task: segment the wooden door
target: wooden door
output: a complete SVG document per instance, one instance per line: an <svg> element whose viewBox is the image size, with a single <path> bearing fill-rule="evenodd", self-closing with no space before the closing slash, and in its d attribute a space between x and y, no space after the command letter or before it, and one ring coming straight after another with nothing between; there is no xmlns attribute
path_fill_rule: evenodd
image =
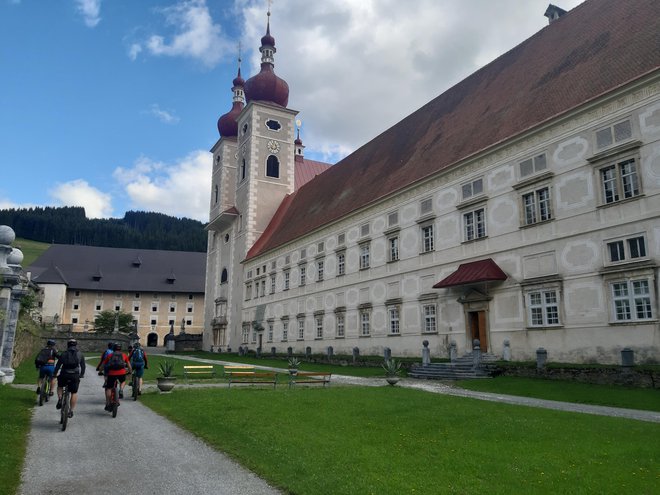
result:
<svg viewBox="0 0 660 495"><path fill-rule="evenodd" d="M480 342L480 347L482 352L488 352L487 324L486 313L485 311L475 311L469 313L469 318L470 336L471 340L478 339Z"/></svg>

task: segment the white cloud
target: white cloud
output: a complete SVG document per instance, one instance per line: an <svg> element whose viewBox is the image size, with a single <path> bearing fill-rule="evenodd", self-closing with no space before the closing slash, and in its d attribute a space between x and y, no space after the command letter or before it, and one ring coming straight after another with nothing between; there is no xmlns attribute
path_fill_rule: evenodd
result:
<svg viewBox="0 0 660 495"><path fill-rule="evenodd" d="M164 123L170 124L174 124L178 123L180 119L175 115L171 112L166 110L161 109L158 104L152 104L148 113L154 116L159 120Z"/></svg>
<svg viewBox="0 0 660 495"><path fill-rule="evenodd" d="M158 34L154 34L140 44L134 43L129 52L129 56L134 60L143 49L156 56L186 57L194 59L209 67L215 66L225 54L226 50L234 46L223 35L221 25L214 23L205 0L186 0L170 7L166 7L158 10L165 18L166 24L173 27L173 34L169 36Z"/></svg>
<svg viewBox="0 0 660 495"><path fill-rule="evenodd" d="M130 59L134 61L137 59L138 55L142 52L142 48L140 44L138 43L132 43L129 48L128 53Z"/></svg>
<svg viewBox="0 0 660 495"><path fill-rule="evenodd" d="M276 41L275 72L289 83L290 90L289 107L299 110L303 125L302 137L308 152L324 156L340 157L362 145L484 65L512 48L548 24L544 15L548 0L469 0L406 0L327 0L316 2L305 0L274 1L270 19L271 33ZM258 48L266 27L265 2L258 0L236 0L244 8L243 45L248 52L245 59L252 67L244 67L244 78L259 71L260 55ZM565 0L561 6L568 11L583 0Z"/></svg>
<svg viewBox="0 0 660 495"><path fill-rule="evenodd" d="M145 157L139 158L131 168L117 168L112 175L122 186L130 199L131 208L139 210L160 212L172 216L193 218L204 222L208 220L211 183L212 160L208 152L200 150L191 153L174 164L169 165L153 161Z"/></svg>
<svg viewBox="0 0 660 495"><path fill-rule="evenodd" d="M91 186L85 180L79 179L63 183L59 183L48 192L54 200L59 204L56 206L80 206L85 208L85 213L88 218L108 218L112 216L112 198L110 194L102 192Z"/></svg>
<svg viewBox="0 0 660 495"><path fill-rule="evenodd" d="M76 0L77 9L82 15L85 23L88 27L93 28L100 22L101 18L100 16L101 0Z"/></svg>

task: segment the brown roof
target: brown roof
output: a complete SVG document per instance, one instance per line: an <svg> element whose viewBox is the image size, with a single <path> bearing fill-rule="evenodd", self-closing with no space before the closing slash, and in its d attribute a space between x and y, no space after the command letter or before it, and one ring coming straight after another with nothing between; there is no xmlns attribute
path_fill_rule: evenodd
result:
<svg viewBox="0 0 660 495"><path fill-rule="evenodd" d="M433 286L433 288L443 288L490 281L502 281L507 279L507 276L495 262L490 258L482 260L460 264L457 270Z"/></svg>
<svg viewBox="0 0 660 495"><path fill-rule="evenodd" d="M259 255L346 215L415 182L565 113L658 69L660 62L660 0L588 0L442 94L338 163L297 191L282 211L283 204L273 220L278 222L277 229L271 224L248 254L248 258Z"/></svg>
<svg viewBox="0 0 660 495"><path fill-rule="evenodd" d="M296 156L294 179L294 187L296 191L316 176L324 172L332 165L330 164L308 159L304 159L298 160Z"/></svg>

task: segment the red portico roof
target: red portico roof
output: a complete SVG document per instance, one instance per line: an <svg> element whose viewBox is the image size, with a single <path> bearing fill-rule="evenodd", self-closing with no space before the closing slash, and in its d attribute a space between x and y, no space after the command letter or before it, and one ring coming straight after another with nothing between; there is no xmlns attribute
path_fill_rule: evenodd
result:
<svg viewBox="0 0 660 495"><path fill-rule="evenodd" d="M456 271L433 286L433 288L445 288L454 286L493 281L502 281L507 279L507 276L495 262L490 258L487 259L461 264Z"/></svg>

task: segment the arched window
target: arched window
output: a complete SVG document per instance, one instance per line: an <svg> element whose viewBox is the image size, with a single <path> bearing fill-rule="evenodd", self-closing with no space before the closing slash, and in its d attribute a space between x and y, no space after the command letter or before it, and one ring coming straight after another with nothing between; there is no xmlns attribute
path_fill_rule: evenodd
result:
<svg viewBox="0 0 660 495"><path fill-rule="evenodd" d="M226 268L223 268L221 275L221 283L227 283L228 279L228 273Z"/></svg>
<svg viewBox="0 0 660 495"><path fill-rule="evenodd" d="M217 204L218 202L219 190L218 185L215 185L214 188L214 204Z"/></svg>
<svg viewBox="0 0 660 495"><path fill-rule="evenodd" d="M241 180L244 180L246 176L246 160L244 159L242 159L241 172Z"/></svg>
<svg viewBox="0 0 660 495"><path fill-rule="evenodd" d="M279 161L277 157L273 155L270 155L267 160L266 169L266 176L268 177L279 178Z"/></svg>

